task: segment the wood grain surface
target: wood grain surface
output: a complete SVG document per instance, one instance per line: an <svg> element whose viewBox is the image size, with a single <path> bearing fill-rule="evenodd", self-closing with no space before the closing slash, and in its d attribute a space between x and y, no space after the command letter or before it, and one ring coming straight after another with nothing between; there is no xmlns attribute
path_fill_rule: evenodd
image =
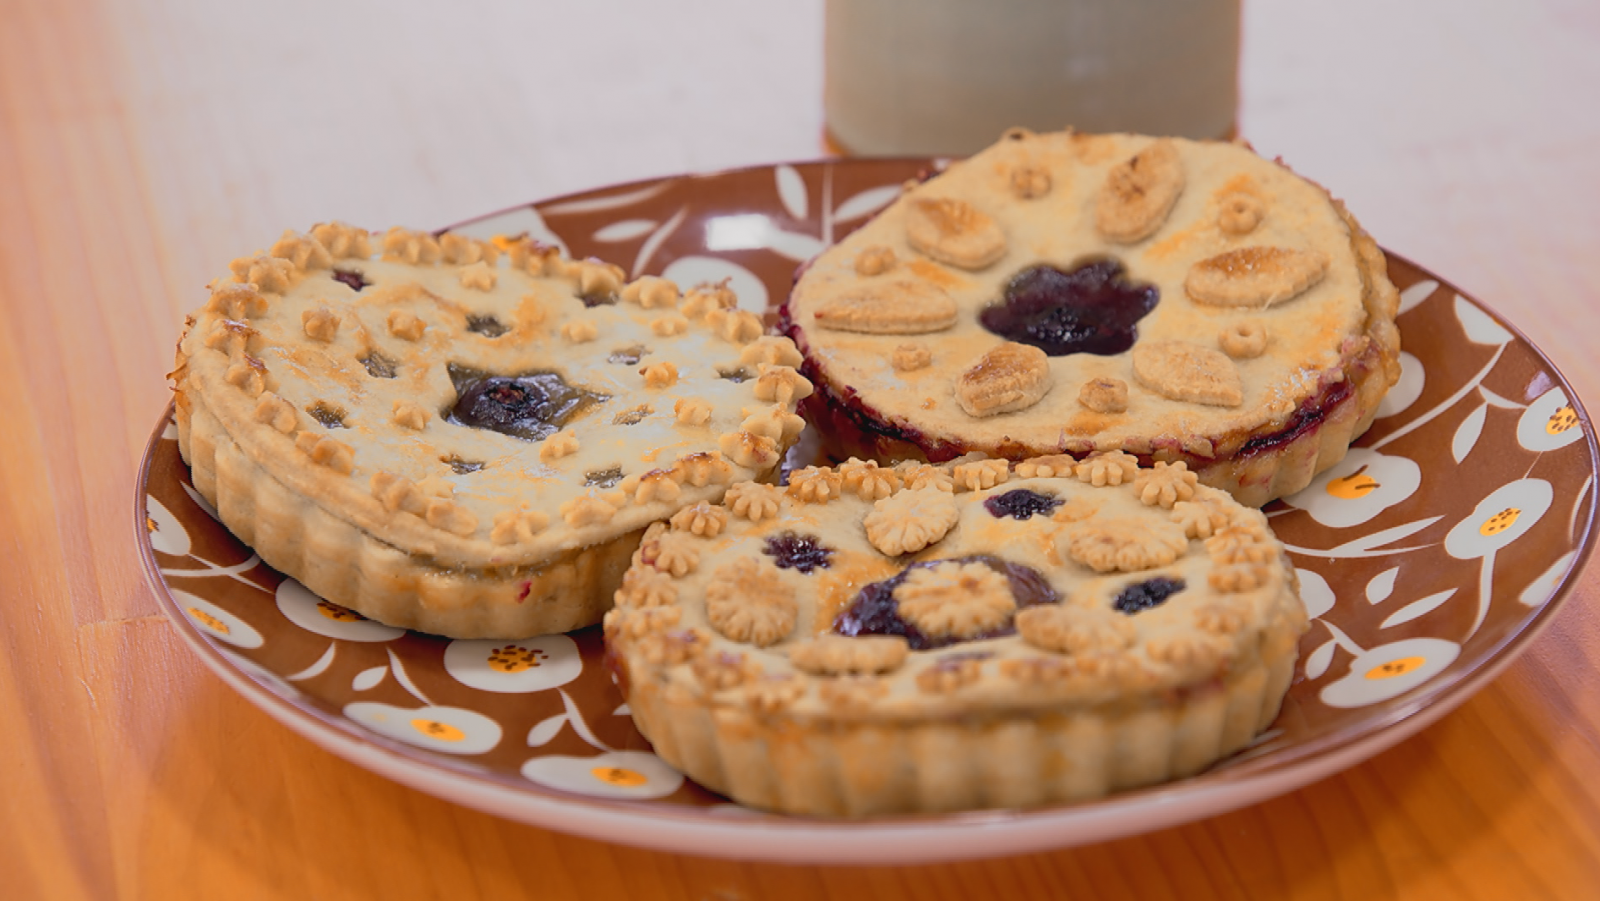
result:
<svg viewBox="0 0 1600 901"><path fill-rule="evenodd" d="M324 3L224 4L189 0L0 0L0 435L0 897L11 899L664 898L708 899L1209 898L1590 898L1600 890L1600 568L1589 566L1554 625L1504 674L1452 715L1371 761L1279 799L1178 828L1078 849L938 866L857 868L740 863L644 851L509 823L403 788L319 750L249 705L201 667L158 613L140 572L129 525L136 462L169 394L164 381L181 317L231 258L321 219L432 227L540 197L651 175L814 157L821 153L821 3ZM1505 314L1556 360L1584 400L1600 399L1599 170L1600 8L1585 0L1492 3L1254 0L1246 5L1241 130L1260 149L1334 189L1383 243L1449 278Z"/></svg>

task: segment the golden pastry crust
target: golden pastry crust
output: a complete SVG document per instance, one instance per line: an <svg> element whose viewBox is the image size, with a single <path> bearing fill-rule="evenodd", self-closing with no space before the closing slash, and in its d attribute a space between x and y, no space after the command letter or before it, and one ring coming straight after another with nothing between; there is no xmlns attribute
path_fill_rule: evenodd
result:
<svg viewBox="0 0 1600 901"><path fill-rule="evenodd" d="M1383 255L1354 219L1325 190L1240 145L1138 136L1030 133L1005 140L907 190L898 201L808 265L780 313L780 325L806 356L802 371L816 388L803 410L824 434L824 450L835 458L920 459L941 462L971 451L1015 460L1055 453L1130 452L1144 462L1184 460L1202 481L1254 506L1306 486L1317 472L1334 464L1370 422L1383 395L1398 378L1398 293L1386 276ZM1028 391L1009 403L991 402L959 378L1017 336L992 333L978 319L1018 274L1041 264L1067 269L1101 256L1121 262L1130 281L1157 288L1155 309L1137 321L1137 341L1126 351L1102 354L1082 352L1047 357ZM900 337L830 328L824 310L869 290L879 309L918 309L913 293L938 294L940 313L919 324L916 342L937 365L909 368ZM998 256L975 268L945 258L909 237L927 224L929 205L972 210L1004 237ZM855 264L866 250L899 261L888 273L863 277Z"/></svg>
<svg viewBox="0 0 1600 901"><path fill-rule="evenodd" d="M267 562L327 597L374 619L454 637L512 638L575 628L598 621L618 587L619 575L595 570L629 556L645 526L696 504L720 500L730 482L769 477L803 425L792 411L811 385L792 368L799 355L785 338L752 339L743 320L722 307L725 285L699 289L719 311L666 335L651 325L678 297L676 285L658 278L624 286L620 269L593 261L571 261L524 241L508 253L471 236L392 229L380 236L336 222L279 238L270 251L237 260L184 327L174 377L181 447L200 491ZM456 406L464 395L487 396L495 378L562 387L567 411L544 432L469 427ZM761 379L740 384L721 377L719 370L740 367L752 346L761 357ZM441 601L427 585L460 583L460 601ZM296 517L321 523L316 531L296 526Z"/></svg>
<svg viewBox="0 0 1600 901"><path fill-rule="evenodd" d="M1060 803L1193 773L1245 744L1271 721L1289 682L1306 618L1290 563L1259 512L1242 507L1223 492L1190 483L1182 466L1142 479L1080 479L1073 462L1040 458L1015 467L964 460L970 487L957 491L956 465L912 464L887 470L852 461L842 466L858 486L892 471L885 496L851 490L838 470L813 466L785 495L788 515L751 520L715 504L725 528L703 535L681 527L646 538L604 632L636 722L660 756L702 784L751 806L831 817ZM884 525L912 520L950 521L911 555L884 532ZM1006 760L1031 778L940 765L951 760ZM1098 470L1122 474L1119 457L1106 455ZM1111 748L1138 748L1137 760L1121 759ZM651 612L663 598L677 617ZM692 550L694 568L671 564Z"/></svg>

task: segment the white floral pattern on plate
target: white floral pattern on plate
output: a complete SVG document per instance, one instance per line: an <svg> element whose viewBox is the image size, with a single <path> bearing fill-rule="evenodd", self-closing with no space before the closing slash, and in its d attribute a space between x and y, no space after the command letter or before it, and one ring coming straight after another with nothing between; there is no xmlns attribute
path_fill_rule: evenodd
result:
<svg viewBox="0 0 1600 901"><path fill-rule="evenodd" d="M1285 504L1304 510L1319 523L1330 528L1347 528L1370 521L1387 509L1405 500L1415 493L1422 480L1421 468L1413 461L1404 457L1386 455L1356 446L1348 452L1344 460L1320 474L1303 490L1283 499Z"/></svg>
<svg viewBox="0 0 1600 901"><path fill-rule="evenodd" d="M568 683L577 678L582 668L582 660L575 642L566 635L552 635L514 641L500 640L452 640L444 651L443 665L446 672L464 685L480 690L501 693L523 693L548 690Z"/></svg>
<svg viewBox="0 0 1600 901"><path fill-rule="evenodd" d="M419 708L406 708L374 702L358 702L347 705L343 711L345 716L383 736L432 750L457 755L478 754L492 749L501 739L502 729L495 720L470 710L443 706L426 706Z"/></svg>
<svg viewBox="0 0 1600 901"><path fill-rule="evenodd" d="M1421 685L1444 670L1460 654L1460 646L1453 642L1435 638L1416 638L1403 640L1358 653L1352 661L1347 675L1324 688L1319 696L1324 703L1341 708L1365 706L1394 698Z"/></svg>
<svg viewBox="0 0 1600 901"><path fill-rule="evenodd" d="M284 579L275 592L275 602L285 617L303 629L330 638L361 642L386 642L404 635L405 630L378 623L352 610L319 598L294 579Z"/></svg>

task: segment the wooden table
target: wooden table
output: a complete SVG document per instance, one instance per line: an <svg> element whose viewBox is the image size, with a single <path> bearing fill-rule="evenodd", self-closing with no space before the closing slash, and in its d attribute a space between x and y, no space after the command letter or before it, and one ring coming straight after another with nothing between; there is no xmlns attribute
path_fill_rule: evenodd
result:
<svg viewBox="0 0 1600 901"><path fill-rule="evenodd" d="M169 393L163 381L181 316L231 257L267 243L283 228L329 219L432 227L529 199L650 175L820 155L820 3L534 4L276 3L255 8L190 0L5 0L0 5L0 410L0 811L0 895L9 898L873 898L1041 897L1480 898L1595 897L1600 871L1600 569L1591 564L1551 629L1498 680L1441 722L1369 762L1279 799L1183 827L1091 847L963 864L855 869L735 863L643 851L505 822L394 785L315 748L237 697L182 647L143 582L128 525L135 465ZM1242 130L1266 155L1281 155L1346 198L1377 238L1503 311L1551 355L1590 404L1600 399L1599 169L1600 7L1574 0L1521 3L1251 0L1246 11Z"/></svg>

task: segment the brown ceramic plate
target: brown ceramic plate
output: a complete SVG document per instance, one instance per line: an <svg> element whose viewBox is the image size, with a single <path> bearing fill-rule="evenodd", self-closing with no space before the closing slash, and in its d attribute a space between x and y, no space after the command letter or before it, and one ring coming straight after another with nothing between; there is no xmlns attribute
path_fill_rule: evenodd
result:
<svg viewBox="0 0 1600 901"><path fill-rule="evenodd" d="M1462 702L1526 648L1552 617L1593 544L1595 447L1589 422L1550 361L1498 317L1417 266L1391 256L1391 276L1402 290L1403 378L1348 458L1302 492L1266 509L1293 555L1313 622L1301 645L1301 668L1276 725L1248 750L1184 781L1068 807L833 822L746 811L684 780L649 752L601 664L598 629L517 642L453 641L383 627L321 600L265 566L218 523L192 488L169 420L152 437L137 494L137 533L147 572L165 612L206 664L250 701L326 749L411 786L509 818L613 841L708 855L799 861L886 863L1006 854L1097 841L1215 814L1289 790L1371 756L1422 728ZM730 278L743 303L758 311L788 289L795 266L884 206L927 161L854 160L772 166L601 189L484 217L461 227L477 235L531 233L581 256L603 256L639 274L661 273L683 284Z"/></svg>

